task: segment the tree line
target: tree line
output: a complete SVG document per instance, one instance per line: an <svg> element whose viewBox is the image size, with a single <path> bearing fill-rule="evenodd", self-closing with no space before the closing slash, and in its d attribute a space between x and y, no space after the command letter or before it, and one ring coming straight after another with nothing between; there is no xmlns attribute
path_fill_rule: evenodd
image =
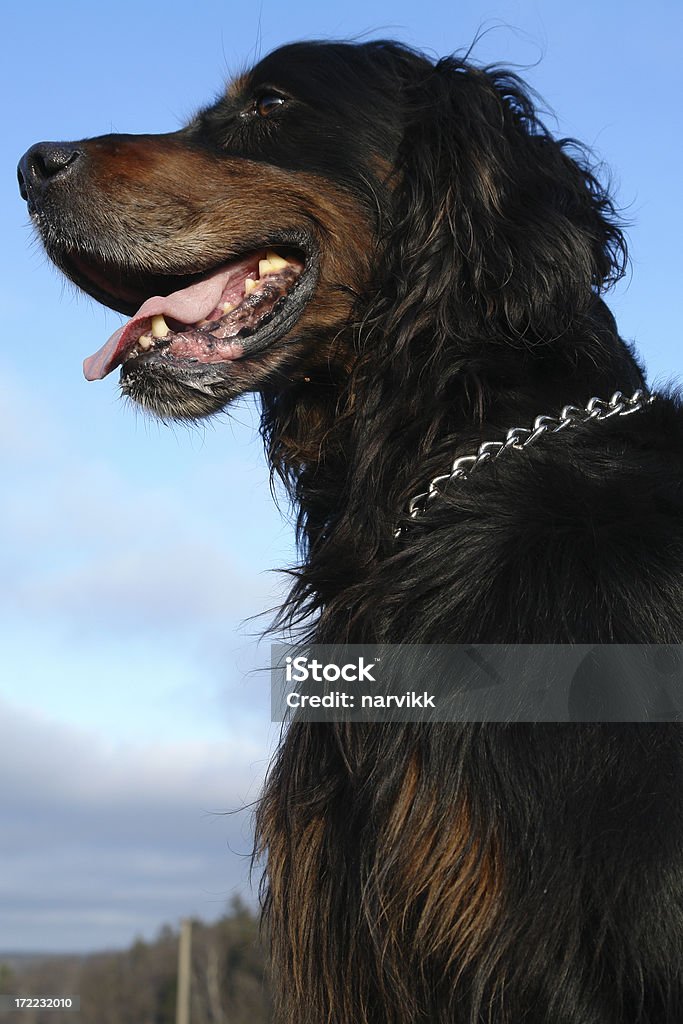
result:
<svg viewBox="0 0 683 1024"><path fill-rule="evenodd" d="M127 950L79 956L56 956L37 959L0 958L0 994L28 996L43 995L80 995L81 1012L31 1009L20 1012L0 1012L0 1024L175 1024L179 932L165 925L154 942L138 940ZM214 924L194 920L192 931L191 1024L267 1024L271 1019L271 1006L264 969L264 959L256 914L236 899L227 914Z"/></svg>

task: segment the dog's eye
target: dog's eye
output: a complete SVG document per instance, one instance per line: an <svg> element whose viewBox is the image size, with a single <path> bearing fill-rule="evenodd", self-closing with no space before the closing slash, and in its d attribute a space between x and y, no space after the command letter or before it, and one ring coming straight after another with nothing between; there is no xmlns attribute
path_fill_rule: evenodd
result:
<svg viewBox="0 0 683 1024"><path fill-rule="evenodd" d="M263 117L267 117L280 107L285 103L285 98L280 94L273 92L268 92L262 94L256 98L255 109L259 116Z"/></svg>

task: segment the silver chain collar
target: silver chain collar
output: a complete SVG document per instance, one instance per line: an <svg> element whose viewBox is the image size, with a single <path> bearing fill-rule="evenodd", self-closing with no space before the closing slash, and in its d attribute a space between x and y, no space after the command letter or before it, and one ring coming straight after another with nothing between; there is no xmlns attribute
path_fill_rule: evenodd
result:
<svg viewBox="0 0 683 1024"><path fill-rule="evenodd" d="M617 390L608 401L593 396L583 408L567 404L557 417L542 415L536 418L531 428L514 427L509 430L504 441L488 441L481 444L475 454L462 456L455 459L449 472L435 477L430 481L428 489L414 496L408 504L406 511L412 520L418 519L454 480L466 480L485 463L497 459L513 450L522 451L535 444L546 433L554 433L591 421L603 421L615 416L628 416L652 404L656 396L640 388L629 398ZM394 530L394 535L397 539L409 529L410 524Z"/></svg>

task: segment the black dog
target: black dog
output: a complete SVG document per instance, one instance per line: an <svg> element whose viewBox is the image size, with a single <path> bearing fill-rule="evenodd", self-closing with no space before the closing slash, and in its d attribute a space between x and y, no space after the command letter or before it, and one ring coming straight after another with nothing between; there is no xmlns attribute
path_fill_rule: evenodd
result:
<svg viewBox="0 0 683 1024"><path fill-rule="evenodd" d="M180 132L162 136L108 136L76 143L35 145L20 162L20 186L49 255L84 291L132 318L85 367L90 378L121 365L121 390L161 417L207 416L247 389L261 393L267 455L298 503L302 558L282 621L315 623L309 634L317 642L678 644L683 640L683 416L676 396L649 397L640 366L621 339L600 293L624 271L625 247L612 203L576 144L551 138L516 76L448 58L436 64L395 43L289 45L266 58ZM280 1021L302 1024L679 1024L683 1017L683 744L677 723L558 725L294 725L288 729L257 815L259 849L268 855L265 900Z"/></svg>

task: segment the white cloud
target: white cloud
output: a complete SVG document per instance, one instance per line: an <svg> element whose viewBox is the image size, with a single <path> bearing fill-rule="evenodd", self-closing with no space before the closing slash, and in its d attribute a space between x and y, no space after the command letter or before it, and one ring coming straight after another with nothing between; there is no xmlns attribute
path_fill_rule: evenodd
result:
<svg viewBox="0 0 683 1024"><path fill-rule="evenodd" d="M42 405L26 384L9 373L0 396L0 459L6 487L0 510L3 580L0 603L31 616L77 617L93 628L184 630L200 629L249 616L277 603L282 590L274 576L263 574L269 548L276 548L275 565L292 560L288 529L273 508L262 467L253 446L244 458L238 453L217 462L194 437L180 449L172 440L170 451L182 464L176 476L164 469L140 476L141 448L151 457L156 454L153 442L130 447L130 421L122 421L122 448L86 455L82 440L56 411ZM244 509L244 525L227 530L222 509L228 504ZM169 457L169 435L165 432L161 449ZM206 435L215 444L215 433Z"/></svg>
<svg viewBox="0 0 683 1024"><path fill-rule="evenodd" d="M12 779L12 784L3 795L3 799L14 805L50 803L55 800L72 807L124 804L130 807L158 807L169 802L208 809L235 808L253 796L254 781L261 773L251 765L264 765L265 747L254 737L237 728L232 734L226 723L225 740L209 742L188 741L117 744L81 728L76 728L36 711L0 702L0 748L3 762Z"/></svg>
<svg viewBox="0 0 683 1024"><path fill-rule="evenodd" d="M233 891L244 892L248 884L251 814L247 805L257 797L266 765L266 746L236 730L217 743L115 744L89 732L64 725L37 712L4 703L0 708L0 745L3 777L11 783L3 787L0 810L3 822L3 870L0 874L0 950L85 949L127 944L139 933L151 938L163 923L191 913L210 919L221 912Z"/></svg>
<svg viewBox="0 0 683 1024"><path fill-rule="evenodd" d="M127 549L91 556L84 565L62 568L56 572L43 571L19 582L11 598L33 612L74 616L84 628L106 631L154 630L169 631L205 628L237 619L255 612L259 595L258 581L250 577L223 552L201 541L179 538L170 549L153 536L148 544L141 537Z"/></svg>

